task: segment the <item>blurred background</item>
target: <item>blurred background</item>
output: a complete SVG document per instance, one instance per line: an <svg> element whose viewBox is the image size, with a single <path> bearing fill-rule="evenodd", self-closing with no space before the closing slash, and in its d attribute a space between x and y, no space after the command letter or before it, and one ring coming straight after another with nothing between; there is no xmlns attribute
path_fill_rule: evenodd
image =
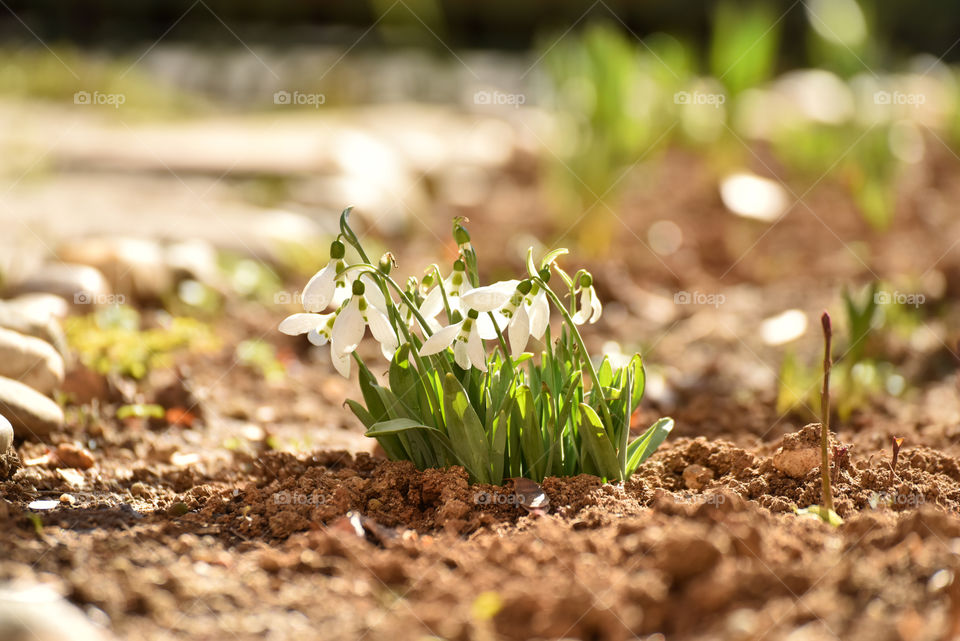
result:
<svg viewBox="0 0 960 641"><path fill-rule="evenodd" d="M366 242L395 251L404 274L419 275L429 262L451 260L450 220L465 215L489 278L520 270L527 250L568 246L596 275L608 311L589 337L605 353L641 351L649 362L651 412L678 406L686 391L710 389L737 404L764 397L781 417L814 406L819 309L830 308L842 328L850 411L867 396L901 395L954 369L960 272L958 203L960 159L960 9L932 0L904 4L857 0L541 3L407 0L312 4L241 1L59 3L48 1L5 2L0 10L0 182L0 275L7 298L43 292L65 296L66 305L32 303L56 314L114 313L117 302L239 328L235 358L271 380L282 380L294 346L271 327L297 306L296 291L324 261L340 210L351 204ZM765 435L772 421L765 414L752 433Z"/></svg>

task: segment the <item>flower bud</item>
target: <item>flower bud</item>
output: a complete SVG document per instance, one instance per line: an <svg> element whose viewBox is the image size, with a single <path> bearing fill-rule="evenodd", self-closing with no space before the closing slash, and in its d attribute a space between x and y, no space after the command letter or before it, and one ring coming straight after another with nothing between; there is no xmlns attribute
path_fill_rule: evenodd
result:
<svg viewBox="0 0 960 641"><path fill-rule="evenodd" d="M365 285L361 280L357 279L352 284L352 291L353 295L363 295L365 290Z"/></svg>
<svg viewBox="0 0 960 641"><path fill-rule="evenodd" d="M551 272L549 267L543 267L538 273L540 279L544 282L549 282L551 276Z"/></svg>
<svg viewBox="0 0 960 641"><path fill-rule="evenodd" d="M520 282L517 286L517 290L521 295L526 296L531 291L532 287L532 282L528 279Z"/></svg>
<svg viewBox="0 0 960 641"><path fill-rule="evenodd" d="M464 222L468 222L468 219L464 217L456 217L453 221L453 236L458 246L468 245L471 239L470 234L462 224Z"/></svg>
<svg viewBox="0 0 960 641"><path fill-rule="evenodd" d="M580 286L584 288L588 288L592 286L593 280L592 282L592 277L588 272L583 272L579 278L579 282Z"/></svg>
<svg viewBox="0 0 960 641"><path fill-rule="evenodd" d="M343 243L339 241L334 241L330 247L330 255L331 259L336 259L338 260L344 258L345 254L345 247Z"/></svg>
<svg viewBox="0 0 960 641"><path fill-rule="evenodd" d="M458 259L454 262L453 267L454 271L457 271L464 272L466 268L465 267L465 263L460 259Z"/></svg>
<svg viewBox="0 0 960 641"><path fill-rule="evenodd" d="M381 273L382 273L388 276L396 265L396 261L391 252L386 252L380 258L378 267Z"/></svg>
<svg viewBox="0 0 960 641"><path fill-rule="evenodd" d="M457 225L454 230L454 238L459 247L470 243L471 238L468 231L463 226Z"/></svg>

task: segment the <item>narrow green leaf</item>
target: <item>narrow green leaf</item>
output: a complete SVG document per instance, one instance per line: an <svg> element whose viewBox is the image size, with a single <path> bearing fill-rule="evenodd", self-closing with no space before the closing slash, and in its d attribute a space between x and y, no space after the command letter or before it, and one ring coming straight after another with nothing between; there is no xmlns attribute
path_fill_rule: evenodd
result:
<svg viewBox="0 0 960 641"><path fill-rule="evenodd" d="M626 470L627 478L646 460L651 456L667 437L674 427L674 422L672 418L666 417L658 420L639 437L628 446L628 458Z"/></svg>
<svg viewBox="0 0 960 641"><path fill-rule="evenodd" d="M467 470L475 482L488 483L490 466L489 451L482 423L470 403L463 387L453 374L447 374L444 380L444 400L448 434L459 461Z"/></svg>
<svg viewBox="0 0 960 641"><path fill-rule="evenodd" d="M581 403L580 407L582 416L586 419L580 426L580 432L584 446L595 464L599 475L606 480L618 481L623 480L623 474L620 468L614 447L600 418L594 409L585 403Z"/></svg>

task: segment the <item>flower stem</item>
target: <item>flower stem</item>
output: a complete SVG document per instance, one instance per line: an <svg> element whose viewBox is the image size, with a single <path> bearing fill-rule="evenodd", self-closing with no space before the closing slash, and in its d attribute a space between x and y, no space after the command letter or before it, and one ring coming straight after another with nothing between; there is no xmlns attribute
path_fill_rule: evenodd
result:
<svg viewBox="0 0 960 641"><path fill-rule="evenodd" d="M586 369L596 390L599 400L600 407L605 424L611 431L615 432L609 409L607 405L596 369L590 359L584 342L569 312L556 295L541 278L535 277L535 282L542 288L563 317L570 331L571 335L575 340L579 349L581 361Z"/></svg>

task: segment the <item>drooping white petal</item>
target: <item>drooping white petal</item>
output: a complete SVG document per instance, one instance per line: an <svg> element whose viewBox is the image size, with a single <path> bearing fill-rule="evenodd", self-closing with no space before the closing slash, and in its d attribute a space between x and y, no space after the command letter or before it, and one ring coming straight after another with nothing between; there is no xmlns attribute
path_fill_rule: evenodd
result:
<svg viewBox="0 0 960 641"><path fill-rule="evenodd" d="M327 308L332 301L335 289L336 269L336 263L332 260L329 264L315 274L308 282L303 291L302 297L303 308L308 312L320 312Z"/></svg>
<svg viewBox="0 0 960 641"><path fill-rule="evenodd" d="M429 291L420 307L420 313L427 319L433 319L444 309L443 298L443 293L439 285Z"/></svg>
<svg viewBox="0 0 960 641"><path fill-rule="evenodd" d="M438 353L449 347L453 343L460 331L463 322L441 328L430 336L424 343L419 352L421 356L426 356Z"/></svg>
<svg viewBox="0 0 960 641"><path fill-rule="evenodd" d="M278 328L280 332L292 336L304 334L326 323L331 315L329 314L305 313L296 313L289 316L282 321Z"/></svg>
<svg viewBox="0 0 960 641"><path fill-rule="evenodd" d="M338 354L331 348L331 360L337 372L345 378L349 378L351 367L352 356L348 353L344 354Z"/></svg>
<svg viewBox="0 0 960 641"><path fill-rule="evenodd" d="M518 306L508 328L508 336L512 358L517 358L525 349L529 339L530 333L530 325L529 316L526 309L526 305L522 304Z"/></svg>
<svg viewBox="0 0 960 641"><path fill-rule="evenodd" d="M550 312L549 302L544 292L540 291L534 296L529 309L530 335L539 340L542 339L549 324Z"/></svg>
<svg viewBox="0 0 960 641"><path fill-rule="evenodd" d="M455 362L463 369L469 369L471 365L470 356L469 356L467 343L460 340L456 340L454 347Z"/></svg>
<svg viewBox="0 0 960 641"><path fill-rule="evenodd" d="M370 275L364 274L360 279L365 286L364 296L370 304L374 306L378 309L385 312L387 309L386 301L382 292L377 284Z"/></svg>
<svg viewBox="0 0 960 641"><path fill-rule="evenodd" d="M328 344L328 338L325 333L321 333L315 328L307 332L307 337L309 342L314 345L319 347Z"/></svg>
<svg viewBox="0 0 960 641"><path fill-rule="evenodd" d="M589 319L591 312L591 304L593 289L592 287L581 288L579 306L576 312L572 317L573 322L578 325L581 325Z"/></svg>
<svg viewBox="0 0 960 641"><path fill-rule="evenodd" d="M592 324L597 322L601 316L602 312L602 305L594 290L591 300L591 307L592 313L588 323Z"/></svg>
<svg viewBox="0 0 960 641"><path fill-rule="evenodd" d="M462 294L461 299L464 306L482 313L498 310L504 306L509 300L516 288L517 281L503 281L491 285L475 288Z"/></svg>
<svg viewBox="0 0 960 641"><path fill-rule="evenodd" d="M483 343L479 333L479 329L476 325L469 334L466 346L470 362L473 366L482 371L487 371L486 362L486 355Z"/></svg>
<svg viewBox="0 0 960 641"><path fill-rule="evenodd" d="M496 327L494 324L494 320L490 318L490 315L486 313L480 314L476 320L477 330L481 338L485 340L493 340L498 338L497 331L498 326L502 332L507 325L508 319L498 312L493 312L493 316L496 321Z"/></svg>
<svg viewBox="0 0 960 641"><path fill-rule="evenodd" d="M392 359L394 353L399 345L397 337L392 328L386 315L379 309L373 306L369 306L365 312L366 321L374 337L380 344L382 352L387 360Z"/></svg>
<svg viewBox="0 0 960 641"><path fill-rule="evenodd" d="M351 286L352 282L340 281L336 283L332 301L333 306L338 309L352 296L352 290Z"/></svg>
<svg viewBox="0 0 960 641"><path fill-rule="evenodd" d="M365 326L363 315L359 308L360 296L354 296L345 308L340 311L334 323L332 330L331 348L333 352L339 355L348 354L356 349L364 334Z"/></svg>

